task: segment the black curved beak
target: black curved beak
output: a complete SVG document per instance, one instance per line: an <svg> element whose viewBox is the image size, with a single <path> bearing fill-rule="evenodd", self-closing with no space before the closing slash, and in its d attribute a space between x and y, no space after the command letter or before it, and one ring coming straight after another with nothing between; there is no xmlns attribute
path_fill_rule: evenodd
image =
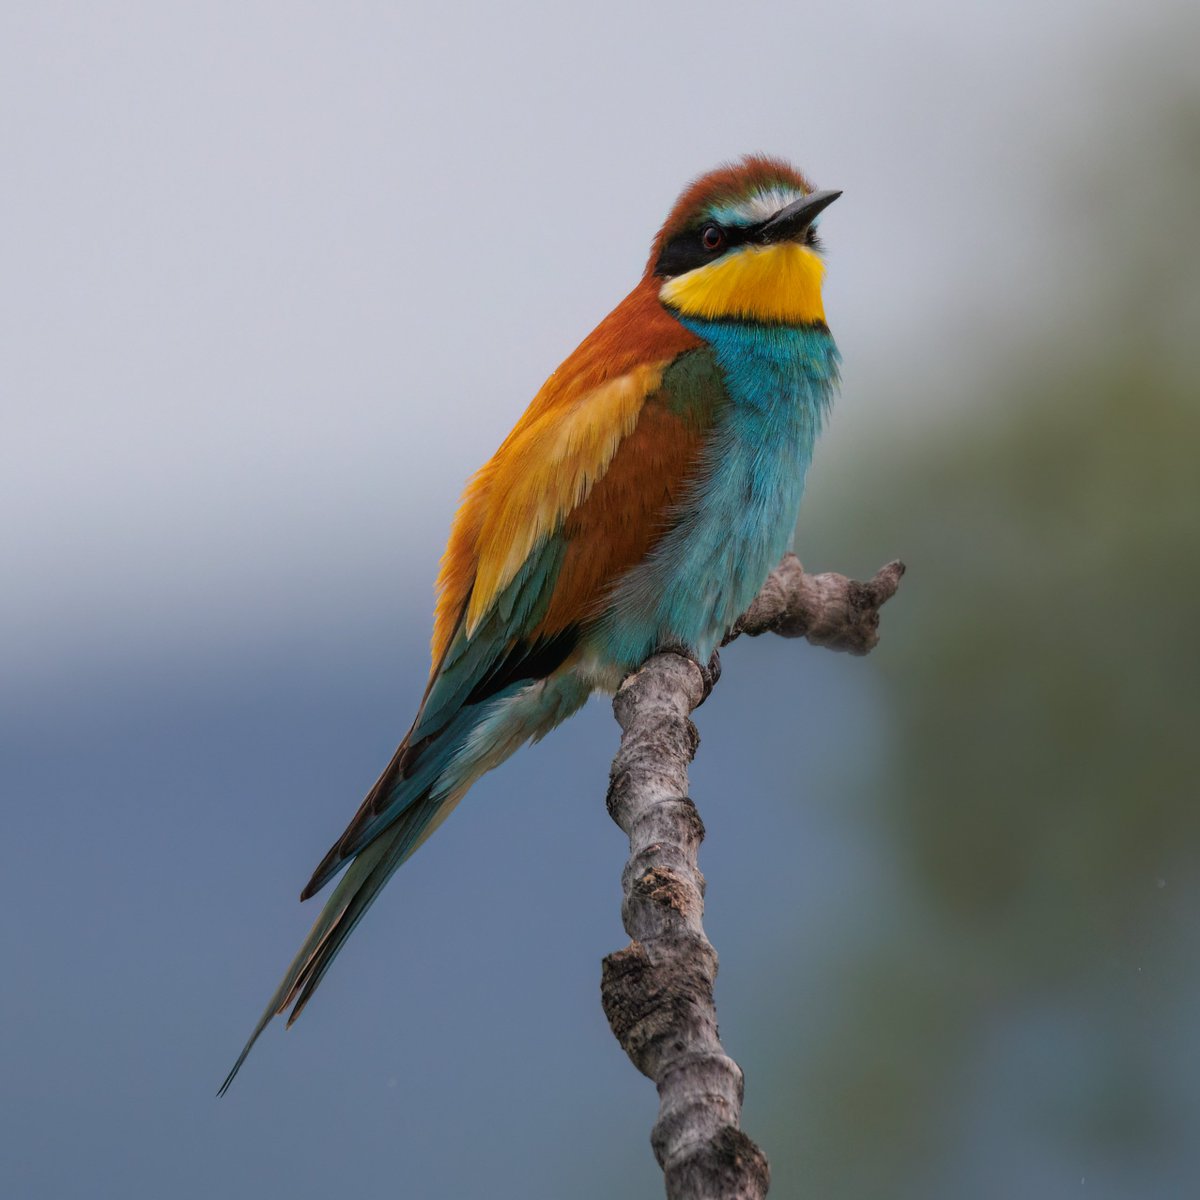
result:
<svg viewBox="0 0 1200 1200"><path fill-rule="evenodd" d="M759 241L769 243L799 239L819 213L831 204L843 193L839 190L825 190L811 193L797 200L778 212L761 226L758 232Z"/></svg>

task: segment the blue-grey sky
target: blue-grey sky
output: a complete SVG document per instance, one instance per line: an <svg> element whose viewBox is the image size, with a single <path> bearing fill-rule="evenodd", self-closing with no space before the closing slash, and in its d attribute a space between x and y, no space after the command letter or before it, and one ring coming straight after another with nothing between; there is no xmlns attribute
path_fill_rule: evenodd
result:
<svg viewBox="0 0 1200 1200"><path fill-rule="evenodd" d="M211 1095L311 918L294 897L407 726L426 672L432 576L458 492L561 358L636 280L658 222L689 177L750 149L782 154L845 197L824 218L830 257L827 308L845 357L845 394L810 478L816 511L865 439L937 419L922 400L972 356L1002 356L1011 333L1046 320L1083 261L1061 210L1038 203L1040 180L1096 136L1097 90L1119 62L1151 61L1166 11L1090 0L958 6L845 2L818 5L8 4L0 16L0 785L4 805L0 1078L0 1191L19 1198L386 1195L424 1198L659 1194L646 1142L655 1096L614 1047L598 1005L599 957L623 944L617 904L623 846L601 803L615 729L602 703L486 781L381 900L296 1030L266 1036L225 1102ZM780 937L811 950L869 915L878 846L834 802L860 778L863 734L883 725L870 665L767 644L736 647L710 706L695 787L709 831L710 931L722 954L722 1018L734 1053L768 1047L755 982L776 972ZM819 565L863 572L876 561Z"/></svg>

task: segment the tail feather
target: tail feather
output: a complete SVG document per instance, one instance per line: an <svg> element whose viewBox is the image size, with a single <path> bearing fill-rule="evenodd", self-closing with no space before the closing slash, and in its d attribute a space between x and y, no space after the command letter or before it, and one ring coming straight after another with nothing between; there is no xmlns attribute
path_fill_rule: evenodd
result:
<svg viewBox="0 0 1200 1200"><path fill-rule="evenodd" d="M330 897L270 1000L246 1043L218 1091L218 1097L226 1093L260 1035L273 1018L294 1005L286 1023L289 1028L300 1015L346 941L397 868L405 862L449 814L462 796L462 790L450 796L427 797L410 808L387 832L357 855Z"/></svg>
<svg viewBox="0 0 1200 1200"><path fill-rule="evenodd" d="M396 822L402 822L408 813L422 811L430 792L447 790L443 774L458 755L465 741L480 718L479 712L468 710L459 713L443 728L413 740L414 727L404 739L343 833L326 854L301 893L301 900L309 899L318 892L351 860Z"/></svg>
<svg viewBox="0 0 1200 1200"><path fill-rule="evenodd" d="M369 822L352 843L340 838L304 892L306 896L348 864L218 1092L224 1096L266 1025L290 1006L289 1027L302 1012L344 944L395 870L433 833L479 776L509 756L523 741L539 737L574 711L585 701L590 687L571 675L547 685L512 684L485 705L461 713L434 742L420 746L421 760L413 774L405 774L407 738L360 811L381 822L389 815L374 816L370 805L377 795L389 796L391 821L376 833ZM358 830L359 817L347 833Z"/></svg>
<svg viewBox="0 0 1200 1200"><path fill-rule="evenodd" d="M288 1028L296 1021L344 944L394 872L408 859L451 812L461 797L460 792L450 796L428 797L408 810L376 844L386 843L386 851L373 866L336 922L310 957L283 1006L295 1002L287 1021Z"/></svg>
<svg viewBox="0 0 1200 1200"><path fill-rule="evenodd" d="M388 796L402 776L412 754L410 747L410 735L405 737L382 773L361 804L359 809L347 828L331 847L317 867L299 896L301 900L307 900L320 891L354 854L349 847L352 838L366 822L377 813L381 806L381 797Z"/></svg>
<svg viewBox="0 0 1200 1200"><path fill-rule="evenodd" d="M281 1013L287 1008L316 956L320 954L337 924L386 851L385 838L367 848L352 864L329 898L265 1008L258 1022L218 1092L218 1097L225 1094L257 1040L273 1017Z"/></svg>

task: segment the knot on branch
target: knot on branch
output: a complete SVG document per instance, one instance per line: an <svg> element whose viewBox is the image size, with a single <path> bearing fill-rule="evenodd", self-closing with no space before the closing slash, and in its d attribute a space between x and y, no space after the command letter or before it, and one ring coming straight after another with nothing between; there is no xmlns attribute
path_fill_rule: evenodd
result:
<svg viewBox="0 0 1200 1200"><path fill-rule="evenodd" d="M603 1008L614 1035L638 1070L660 1083L667 1061L683 1053L691 1037L680 1032L712 1027L712 985L716 970L716 953L705 939L685 936L671 940L690 943L685 951L681 945L663 947L656 963L644 944L635 940L629 946L604 958L602 966L601 995Z"/></svg>
<svg viewBox="0 0 1200 1200"><path fill-rule="evenodd" d="M614 712L623 730L627 730L635 718L640 722L657 718L686 717L706 697L706 686L711 690L711 678L706 682L705 673L686 648L669 647L661 650L623 681L614 699Z"/></svg>
<svg viewBox="0 0 1200 1200"><path fill-rule="evenodd" d="M685 917L694 912L695 887L683 879L672 869L655 865L634 878L630 891L630 902L645 901L671 910L680 917Z"/></svg>
<svg viewBox="0 0 1200 1200"><path fill-rule="evenodd" d="M678 847L651 845L630 859L623 880L625 896L621 907L624 926L653 950L663 940L701 929L703 909L704 880L693 859Z"/></svg>
<svg viewBox="0 0 1200 1200"><path fill-rule="evenodd" d="M770 1169L764 1154L748 1136L735 1126L725 1125L707 1141L676 1157L673 1161L663 1164L667 1195L673 1197L694 1197L698 1200L759 1200L767 1194L770 1182Z"/></svg>

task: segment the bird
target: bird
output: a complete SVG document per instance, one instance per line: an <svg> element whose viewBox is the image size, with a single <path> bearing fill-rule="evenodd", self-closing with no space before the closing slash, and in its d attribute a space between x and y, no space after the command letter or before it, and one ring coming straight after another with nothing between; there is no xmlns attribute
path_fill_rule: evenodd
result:
<svg viewBox="0 0 1200 1200"><path fill-rule="evenodd" d="M752 153L701 175L684 188L655 237L641 279L546 381L496 453L468 480L437 578L430 675L413 724L349 824L318 865L300 897L311 898L344 871L220 1089L223 1096L269 1021L289 1008L288 1027L302 1012L348 938L394 872L427 840L482 775L575 713L593 692L611 692L659 648L682 648L705 664L791 543L813 448L837 389L840 357L826 322L822 288L825 266L816 218L841 192L815 189L799 171L778 157Z"/></svg>

